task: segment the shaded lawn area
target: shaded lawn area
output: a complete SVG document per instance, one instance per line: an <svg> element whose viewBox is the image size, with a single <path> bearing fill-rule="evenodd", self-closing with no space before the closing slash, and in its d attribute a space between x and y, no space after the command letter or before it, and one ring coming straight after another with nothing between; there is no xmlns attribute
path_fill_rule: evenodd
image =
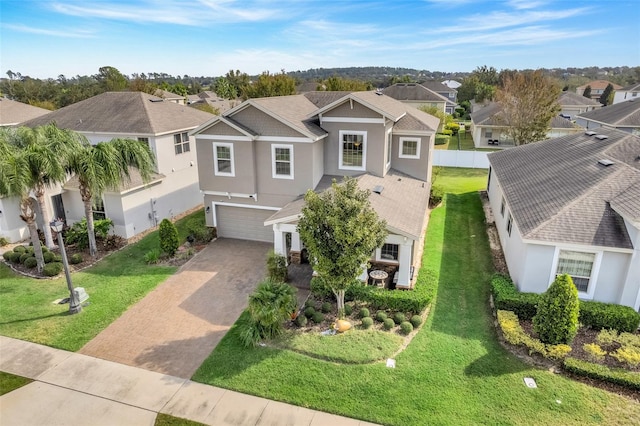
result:
<svg viewBox="0 0 640 426"><path fill-rule="evenodd" d="M27 378L0 371L0 396L26 385L32 382L32 380Z"/></svg>
<svg viewBox="0 0 640 426"><path fill-rule="evenodd" d="M123 313L129 307L137 302L160 283L176 271L177 267L147 265L142 258L150 249L159 248L158 232L154 231L137 242L104 258L97 264L81 272L73 273L71 277L74 287L84 287L89 296L89 304L78 315L68 315L68 304L60 305L51 302L69 296L64 274L55 279L34 279L15 274L5 263L0 265L0 335L11 337L71 351L77 351ZM205 211L198 211L176 223L182 242L187 237L186 222L189 218L203 216Z"/></svg>
<svg viewBox="0 0 640 426"><path fill-rule="evenodd" d="M447 193L443 205L432 212L426 238L423 269L435 271L439 281L438 294L427 322L405 351L396 357L397 369L388 369L383 362L365 365L346 365L317 360L294 352L272 348L245 349L239 341L237 325L246 319L245 313L194 375L193 380L302 406L383 424L398 425L443 424L629 424L640 421L640 405L618 396L527 365L505 351L497 342L488 305L489 279L493 271L478 190L485 187L486 170L443 169L437 180ZM523 382L523 377L534 377L539 389L528 389Z"/></svg>

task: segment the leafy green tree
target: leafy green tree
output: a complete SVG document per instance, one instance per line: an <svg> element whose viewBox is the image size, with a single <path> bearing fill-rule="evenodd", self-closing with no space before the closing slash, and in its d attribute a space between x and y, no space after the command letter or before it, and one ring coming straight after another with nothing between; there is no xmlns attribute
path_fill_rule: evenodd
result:
<svg viewBox="0 0 640 426"><path fill-rule="evenodd" d="M541 297L538 304L536 316L534 316L533 321L534 329L539 336L541 341L548 344L570 344L576 334L578 329L579 307L578 291L569 275L564 274L557 277L547 290Z"/></svg>
<svg viewBox="0 0 640 426"><path fill-rule="evenodd" d="M170 256L174 256L179 247L179 237L177 229L175 225L169 220L165 218L161 222L159 228L159 234L160 246L162 250Z"/></svg>
<svg viewBox="0 0 640 426"><path fill-rule="evenodd" d="M131 168L136 169L141 175L143 182L149 182L155 163L155 158L146 144L136 140L126 139L114 139L108 142L101 142L96 145L91 145L82 135L77 136L82 139L81 148L74 151L70 157L67 169L78 177L80 194L83 202L89 237L89 249L92 256L97 254L92 207L107 189L115 190L122 184L129 181Z"/></svg>
<svg viewBox="0 0 640 426"><path fill-rule="evenodd" d="M333 76L325 80L324 80L318 84L317 90L326 91L363 91L372 90L373 88L370 83L368 83L355 79L348 79L336 76Z"/></svg>
<svg viewBox="0 0 640 426"><path fill-rule="evenodd" d="M296 92L296 82L294 78L288 76L284 71L278 74L271 74L268 72L264 72L258 77L257 81L255 81L242 87L242 98L246 100L250 98L269 97L277 96L294 95Z"/></svg>
<svg viewBox="0 0 640 426"><path fill-rule="evenodd" d="M614 91L613 84L609 83L601 95L598 101L603 105L606 106L611 104L613 100Z"/></svg>
<svg viewBox="0 0 640 426"><path fill-rule="evenodd" d="M584 90L583 95L585 98L589 98L590 100L591 96L592 90L590 85L587 85Z"/></svg>
<svg viewBox="0 0 640 426"><path fill-rule="evenodd" d="M230 82L226 77L220 77L214 82L213 89L219 97L232 100L238 98L238 89L233 85Z"/></svg>
<svg viewBox="0 0 640 426"><path fill-rule="evenodd" d="M313 267L324 284L331 288L336 297L338 311L341 316L344 311L344 297L346 289L356 282L373 251L382 245L387 234L386 222L380 219L369 203L369 190L359 190L356 179L347 179L342 183L333 182L331 189L318 194L310 190L305 194L305 204L297 228L301 238L307 248Z"/></svg>
<svg viewBox="0 0 640 426"><path fill-rule="evenodd" d="M105 91L121 91L126 89L128 85L128 80L117 68L109 66L105 66L100 68L98 74L96 78L100 83L102 87Z"/></svg>
<svg viewBox="0 0 640 426"><path fill-rule="evenodd" d="M541 70L517 73L504 79L503 86L497 91L496 100L502 107L498 120L507 127L505 131L517 146L546 139L552 118L557 115L560 110L558 99L561 89L557 83L544 75Z"/></svg>
<svg viewBox="0 0 640 426"><path fill-rule="evenodd" d="M251 83L248 74L240 72L239 69L235 71L231 70L226 73L224 77L231 86L235 89L236 97L241 96L244 87Z"/></svg>
<svg viewBox="0 0 640 426"><path fill-rule="evenodd" d="M439 108L434 106L430 106L422 105L418 109L426 113L436 117L440 120L438 131L442 131L443 128L448 124L453 122L454 120L452 115L446 113Z"/></svg>

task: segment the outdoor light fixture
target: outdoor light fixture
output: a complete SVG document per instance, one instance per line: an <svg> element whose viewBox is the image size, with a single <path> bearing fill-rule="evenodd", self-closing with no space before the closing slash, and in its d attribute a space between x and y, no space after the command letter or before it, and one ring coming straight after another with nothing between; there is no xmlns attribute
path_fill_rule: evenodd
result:
<svg viewBox="0 0 640 426"><path fill-rule="evenodd" d="M70 275L68 262L62 236L63 222L58 220L55 220L50 223L51 230L57 233L59 247L63 262L63 264L67 285L70 293L69 304L69 314L75 314L83 310L72 284Z"/></svg>

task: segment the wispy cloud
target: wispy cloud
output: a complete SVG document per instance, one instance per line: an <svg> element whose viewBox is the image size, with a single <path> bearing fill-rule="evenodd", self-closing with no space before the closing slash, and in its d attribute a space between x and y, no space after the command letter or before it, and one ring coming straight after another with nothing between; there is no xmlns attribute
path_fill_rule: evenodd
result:
<svg viewBox="0 0 640 426"><path fill-rule="evenodd" d="M39 28L18 24L2 24L2 27L8 29L19 32L40 35L68 38L90 38L95 37L95 33L91 31L67 29L61 30Z"/></svg>
<svg viewBox="0 0 640 426"><path fill-rule="evenodd" d="M506 3L515 9L531 9L539 7L544 5L549 2L545 1L525 0L510 0Z"/></svg>

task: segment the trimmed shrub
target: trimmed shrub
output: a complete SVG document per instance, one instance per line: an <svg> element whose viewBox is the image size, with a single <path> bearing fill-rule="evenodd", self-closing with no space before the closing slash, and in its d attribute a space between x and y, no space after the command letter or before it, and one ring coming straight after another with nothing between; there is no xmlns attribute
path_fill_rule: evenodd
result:
<svg viewBox="0 0 640 426"><path fill-rule="evenodd" d="M640 350L640 335L624 332L617 337L616 341L623 346L627 346L634 347Z"/></svg>
<svg viewBox="0 0 640 426"><path fill-rule="evenodd" d="M446 124L445 127L446 130L450 130L452 133L452 135L456 135L460 129L460 125L458 123L452 122L450 122Z"/></svg>
<svg viewBox="0 0 640 426"><path fill-rule="evenodd" d="M608 346L612 346L616 341L618 337L618 333L616 330L608 329L603 329L596 335L596 342L600 345L607 347Z"/></svg>
<svg viewBox="0 0 640 426"><path fill-rule="evenodd" d="M0 247L3 247L9 244L9 243L8 239L4 237L0 237Z"/></svg>
<svg viewBox="0 0 640 426"><path fill-rule="evenodd" d="M25 253L15 252L11 252L10 255L9 259L12 263L19 264L20 262L20 260L21 256Z"/></svg>
<svg viewBox="0 0 640 426"><path fill-rule="evenodd" d="M20 263L24 264L25 260L29 258L30 257L32 257L31 254L25 252L25 253L20 254L20 255L19 259Z"/></svg>
<svg viewBox="0 0 640 426"><path fill-rule="evenodd" d="M562 359L566 357L572 350L571 346L564 344L559 344L555 345L546 345L546 357L553 359Z"/></svg>
<svg viewBox="0 0 640 426"><path fill-rule="evenodd" d="M593 343L583 344L583 350L587 353L589 358L594 362L599 362L603 361L607 352L601 348L598 344Z"/></svg>
<svg viewBox="0 0 640 426"><path fill-rule="evenodd" d="M317 312L313 306L307 306L304 310L303 312L305 317L310 318Z"/></svg>
<svg viewBox="0 0 640 426"><path fill-rule="evenodd" d="M441 134L437 134L435 138L435 145L444 145L448 143L450 139L450 137L446 135Z"/></svg>
<svg viewBox="0 0 640 426"><path fill-rule="evenodd" d="M373 324L373 319L370 317L364 317L361 322L362 328L367 329L369 329Z"/></svg>
<svg viewBox="0 0 640 426"><path fill-rule="evenodd" d="M12 254L15 253L12 251L7 251L3 253L3 257L5 261L11 261Z"/></svg>
<svg viewBox="0 0 640 426"><path fill-rule="evenodd" d="M619 348L613 353L609 354L613 357L622 363L626 363L632 367L637 367L640 363L640 349L630 346L624 346Z"/></svg>
<svg viewBox="0 0 640 426"><path fill-rule="evenodd" d="M49 251L43 253L44 262L46 263L50 263L55 261L55 254Z"/></svg>
<svg viewBox="0 0 640 426"><path fill-rule="evenodd" d="M603 365L592 363L569 357L564 360L563 366L566 370L574 374L600 380L603 380L623 386L633 390L640 390L640 374L620 369L611 369Z"/></svg>
<svg viewBox="0 0 640 426"><path fill-rule="evenodd" d="M496 274L492 277L491 284L492 293L496 310L501 310L512 311L521 319L526 320L530 320L536 315L537 307L540 295L532 293L522 293L517 290L511 279L507 276Z"/></svg>
<svg viewBox="0 0 640 426"><path fill-rule="evenodd" d="M60 255L55 255L54 258L54 262L62 262L62 256Z"/></svg>
<svg viewBox="0 0 640 426"><path fill-rule="evenodd" d="M398 325L405 321L406 321L406 317L404 313L399 312L394 314L393 319L396 325Z"/></svg>
<svg viewBox="0 0 640 426"><path fill-rule="evenodd" d="M323 322L325 318L324 319L324 314L321 313L323 312L316 312L312 315L311 319L314 323L318 324Z"/></svg>
<svg viewBox="0 0 640 426"><path fill-rule="evenodd" d="M69 259L69 262L72 264L78 264L83 262L84 260L83 256L79 253L74 253L76 254L71 255Z"/></svg>
<svg viewBox="0 0 640 426"><path fill-rule="evenodd" d="M578 291L569 275L564 274L557 277L542 296L538 305L537 313L533 320L533 325L534 329L538 334L542 342L550 344L570 343L576 335L578 327L579 307Z"/></svg>
<svg viewBox="0 0 640 426"><path fill-rule="evenodd" d="M432 185L431 190L429 202L429 206L433 208L434 207L438 205L442 200L444 196L444 191L441 187L437 185Z"/></svg>
<svg viewBox="0 0 640 426"><path fill-rule="evenodd" d="M345 304L344 309L344 314L348 316L350 316L353 312L353 307L351 305L347 304Z"/></svg>
<svg viewBox="0 0 640 426"><path fill-rule="evenodd" d="M25 253L26 249L24 246L20 245L13 247L13 252L19 253L21 254Z"/></svg>
<svg viewBox="0 0 640 426"><path fill-rule="evenodd" d="M267 269L269 278L273 281L286 282L288 278L287 260L285 256L277 254L274 250L270 250L267 256Z"/></svg>
<svg viewBox="0 0 640 426"><path fill-rule="evenodd" d="M162 251L166 253L172 257L174 256L179 247L179 237L177 229L173 223L169 220L165 218L161 222L159 228L159 233L160 247Z"/></svg>
<svg viewBox="0 0 640 426"><path fill-rule="evenodd" d="M327 313L331 312L332 306L332 304L328 302L324 302L321 306L321 311L326 314Z"/></svg>
<svg viewBox="0 0 640 426"><path fill-rule="evenodd" d="M422 322L422 317L418 315L413 315L410 320L410 321L414 328L417 328Z"/></svg>
<svg viewBox="0 0 640 426"><path fill-rule="evenodd" d="M394 321L390 318L388 318L383 321L383 328L386 330L391 330L395 325Z"/></svg>
<svg viewBox="0 0 640 426"><path fill-rule="evenodd" d="M503 333L505 340L512 345L523 345L528 348L530 354L537 353L547 358L552 358L559 359L564 357L571 351L571 347L565 344L555 345L546 345L541 341L530 336L523 330L516 315L510 311L499 310L497 313L498 322Z"/></svg>
<svg viewBox="0 0 640 426"><path fill-rule="evenodd" d="M378 311L375 318L376 320L377 321L382 323L383 322L388 318L386 312L382 311Z"/></svg>
<svg viewBox="0 0 640 426"><path fill-rule="evenodd" d="M315 302L311 299L307 299L304 304L304 307L313 307L315 310Z"/></svg>
<svg viewBox="0 0 640 426"><path fill-rule="evenodd" d="M406 321L400 323L400 330L401 334L406 335L407 335L412 332L414 328L412 324L410 322Z"/></svg>
<svg viewBox="0 0 640 426"><path fill-rule="evenodd" d="M54 262L46 264L45 263L42 273L46 276L51 277L56 276L62 272L63 268L63 267L62 263Z"/></svg>
<svg viewBox="0 0 640 426"><path fill-rule="evenodd" d="M299 327L303 327L307 325L308 320L306 316L304 315L298 315L295 320L295 324Z"/></svg>
<svg viewBox="0 0 640 426"><path fill-rule="evenodd" d="M441 134L448 136L452 136L453 135L453 131L449 129L446 129L445 127L445 129L441 131Z"/></svg>
<svg viewBox="0 0 640 426"><path fill-rule="evenodd" d="M194 217L189 219L186 224L186 229L190 236L192 236L194 241L196 242L205 244L211 241L215 236L214 228L207 227L206 222L204 216L200 216L198 217Z"/></svg>
<svg viewBox="0 0 640 426"><path fill-rule="evenodd" d="M365 318L370 316L370 312L369 309L365 308L361 308L359 312L359 317L361 318Z"/></svg>
<svg viewBox="0 0 640 426"><path fill-rule="evenodd" d="M25 260L24 265L28 268L35 268L37 265L37 261L35 257L30 257Z"/></svg>
<svg viewBox="0 0 640 426"><path fill-rule="evenodd" d="M583 325L587 325L597 330L606 328L617 330L620 332L627 332L631 333L635 332L640 324L640 313L636 312L633 308L626 306L590 301L586 302L580 302L580 321Z"/></svg>
<svg viewBox="0 0 640 426"><path fill-rule="evenodd" d="M160 250L156 248L157 249L152 249L145 253L143 257L143 260L148 264L157 264L160 258Z"/></svg>
<svg viewBox="0 0 640 426"><path fill-rule="evenodd" d="M81 221L74 223L72 227L65 231L66 244L74 244L80 248L88 248L89 243L86 218L83 218ZM96 239L105 239L108 235L109 231L113 225L112 219L103 219L101 220L94 220L94 232Z"/></svg>

